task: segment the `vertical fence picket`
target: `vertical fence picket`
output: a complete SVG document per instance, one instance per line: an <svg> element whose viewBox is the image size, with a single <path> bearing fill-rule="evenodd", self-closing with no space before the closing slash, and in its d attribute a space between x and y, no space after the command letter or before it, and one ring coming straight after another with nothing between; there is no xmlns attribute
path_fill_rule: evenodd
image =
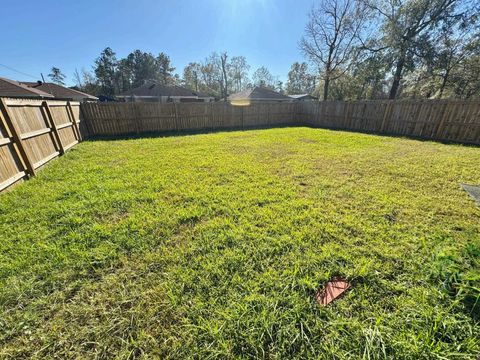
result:
<svg viewBox="0 0 480 360"><path fill-rule="evenodd" d="M50 131L52 142L62 156L65 152L64 145L63 145L56 125L54 120L49 106L47 102L43 100L42 105L42 107L43 111L42 111L46 125L50 128Z"/></svg>

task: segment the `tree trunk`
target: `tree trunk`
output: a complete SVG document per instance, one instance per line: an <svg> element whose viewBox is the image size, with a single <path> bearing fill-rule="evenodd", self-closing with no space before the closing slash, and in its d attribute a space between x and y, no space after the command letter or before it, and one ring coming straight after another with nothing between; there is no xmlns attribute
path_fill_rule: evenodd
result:
<svg viewBox="0 0 480 360"><path fill-rule="evenodd" d="M449 71L447 70L443 76L442 82L439 94L439 98L441 99L443 95L444 90L446 86L447 81L449 76Z"/></svg>
<svg viewBox="0 0 480 360"><path fill-rule="evenodd" d="M397 95L398 90L402 76L405 60L404 56L402 56L398 61L397 63L395 72L392 85L390 91L389 95L389 99L395 99Z"/></svg>
<svg viewBox="0 0 480 360"><path fill-rule="evenodd" d="M329 52L328 59L325 70L325 77L324 86L323 99L325 102L328 98L329 86L330 82L331 68L332 62L331 62L333 51L334 53L334 48L335 47L331 46L329 48Z"/></svg>
<svg viewBox="0 0 480 360"><path fill-rule="evenodd" d="M330 77L328 73L327 73L325 77L324 84L323 99L325 102L328 98L329 85L330 81Z"/></svg>
<svg viewBox="0 0 480 360"><path fill-rule="evenodd" d="M227 74L226 70L227 62L227 53L223 53L221 56L221 62L222 72L223 82L222 91L224 100L226 100L228 91Z"/></svg>

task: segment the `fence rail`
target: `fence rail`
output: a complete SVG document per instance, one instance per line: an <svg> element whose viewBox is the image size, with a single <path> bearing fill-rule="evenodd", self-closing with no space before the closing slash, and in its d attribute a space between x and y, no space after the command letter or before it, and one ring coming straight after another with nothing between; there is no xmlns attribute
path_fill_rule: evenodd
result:
<svg viewBox="0 0 480 360"><path fill-rule="evenodd" d="M80 141L82 137L79 127L80 121L80 106L79 102L30 100L20 99L0 98L0 192L20 180L36 175L36 170L52 159L62 154Z"/></svg>

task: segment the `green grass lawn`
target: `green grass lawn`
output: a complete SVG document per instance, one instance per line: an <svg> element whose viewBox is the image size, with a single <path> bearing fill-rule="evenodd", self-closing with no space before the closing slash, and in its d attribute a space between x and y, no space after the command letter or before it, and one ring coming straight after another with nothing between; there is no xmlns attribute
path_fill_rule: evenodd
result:
<svg viewBox="0 0 480 360"><path fill-rule="evenodd" d="M480 184L480 148L308 128L282 128L136 139L86 141L49 165L35 178L0 196L0 358L276 358L338 358L475 359L480 352L480 210L458 183ZM315 289L337 274L345 277L353 284L350 292L327 307L321 307L314 302Z"/></svg>

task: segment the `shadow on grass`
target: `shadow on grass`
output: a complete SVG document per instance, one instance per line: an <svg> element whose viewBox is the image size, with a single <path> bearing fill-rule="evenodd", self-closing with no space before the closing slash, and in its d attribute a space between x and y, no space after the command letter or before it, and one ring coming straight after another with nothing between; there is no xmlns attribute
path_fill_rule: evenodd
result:
<svg viewBox="0 0 480 360"><path fill-rule="evenodd" d="M123 140L138 139L153 138L172 137L196 135L226 132L247 131L258 130L277 129L307 127L307 125L301 125L294 123L290 124L243 127L221 128L190 130L160 131L136 133L128 133L117 135L95 135L88 137L83 138L89 141L108 141Z"/></svg>
<svg viewBox="0 0 480 360"><path fill-rule="evenodd" d="M260 130L280 128L290 128L305 127L313 129L321 129L339 132L348 132L369 135L381 136L391 138L401 138L415 140L423 142L431 142L449 145L453 144L479 148L480 144L469 142L463 142L451 140L445 140L421 137L411 135L387 133L383 133L374 131L328 127L323 127L313 126L306 123L293 122L289 124L241 127L223 128L218 128L191 130L159 131L136 133L129 133L117 135L95 135L85 137L85 140L94 141L106 141L150 138L171 137L226 132Z"/></svg>
<svg viewBox="0 0 480 360"><path fill-rule="evenodd" d="M480 147L480 143L466 142L457 141L453 140L445 140L432 138L422 137L412 135L389 133L384 133L377 131L360 130L356 129L339 128L331 127L317 126L306 124L303 125L303 127L308 127L314 129L322 129L334 131L345 132L357 133L361 134L381 136L391 138L401 138L415 140L422 142L432 142L439 143L447 145L452 144L461 145L478 148Z"/></svg>

